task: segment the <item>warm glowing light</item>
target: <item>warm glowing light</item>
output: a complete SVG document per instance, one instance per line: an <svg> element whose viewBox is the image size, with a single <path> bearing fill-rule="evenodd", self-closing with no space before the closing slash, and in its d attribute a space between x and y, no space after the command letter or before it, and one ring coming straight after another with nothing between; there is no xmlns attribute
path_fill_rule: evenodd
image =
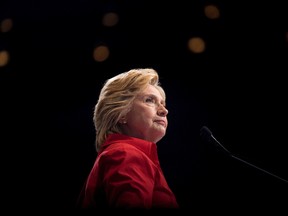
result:
<svg viewBox="0 0 288 216"><path fill-rule="evenodd" d="M206 16L207 17L211 19L216 19L220 17L220 12L217 6L213 5L209 5L204 8L204 12Z"/></svg>
<svg viewBox="0 0 288 216"><path fill-rule="evenodd" d="M200 53L204 52L206 45L205 47L205 42L202 38L198 37L194 37L190 39L189 38L188 45L189 50L195 53Z"/></svg>
<svg viewBox="0 0 288 216"><path fill-rule="evenodd" d="M107 13L103 16L102 23L104 26L108 26L109 27L114 26L118 23L119 19L118 14L117 14L113 12L109 12L111 13Z"/></svg>
<svg viewBox="0 0 288 216"><path fill-rule="evenodd" d="M5 19L1 22L0 27L0 31L3 32L8 32L12 29L13 25L13 23L12 19L7 19L9 18Z"/></svg>
<svg viewBox="0 0 288 216"><path fill-rule="evenodd" d="M110 54L108 47L103 45L102 45L100 46L99 46L94 49L93 56L94 60L98 62L102 62L106 60L109 56L109 52Z"/></svg>
<svg viewBox="0 0 288 216"><path fill-rule="evenodd" d="M9 58L9 52L5 50L1 50L3 51L0 51L0 67L3 67L8 64L10 56Z"/></svg>

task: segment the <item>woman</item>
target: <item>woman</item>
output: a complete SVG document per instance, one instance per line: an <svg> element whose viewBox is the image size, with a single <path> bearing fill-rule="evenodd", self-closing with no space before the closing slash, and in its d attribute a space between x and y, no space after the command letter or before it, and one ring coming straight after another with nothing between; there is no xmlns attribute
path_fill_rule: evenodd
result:
<svg viewBox="0 0 288 216"><path fill-rule="evenodd" d="M164 208L179 208L178 204L174 195L167 183L159 163L156 143L160 141L165 135L168 123L167 118L168 111L165 105L165 93L159 82L159 76L155 70L148 68L142 69L133 69L115 76L107 80L100 93L98 102L95 107L93 119L96 131L96 148L98 155L81 193L78 201L80 206L84 208L122 208L126 209L137 208L145 209Z"/></svg>

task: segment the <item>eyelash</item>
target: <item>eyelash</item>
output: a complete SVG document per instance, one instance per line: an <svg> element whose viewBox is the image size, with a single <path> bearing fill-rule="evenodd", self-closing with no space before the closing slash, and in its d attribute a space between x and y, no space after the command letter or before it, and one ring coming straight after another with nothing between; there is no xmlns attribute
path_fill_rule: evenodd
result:
<svg viewBox="0 0 288 216"><path fill-rule="evenodd" d="M151 97L147 97L146 99L145 97L145 103L148 103L157 104L157 100L155 98ZM162 104L165 108L166 106Z"/></svg>
<svg viewBox="0 0 288 216"><path fill-rule="evenodd" d="M145 99L145 102L148 103L154 103L155 105L156 101L154 98L149 97Z"/></svg>

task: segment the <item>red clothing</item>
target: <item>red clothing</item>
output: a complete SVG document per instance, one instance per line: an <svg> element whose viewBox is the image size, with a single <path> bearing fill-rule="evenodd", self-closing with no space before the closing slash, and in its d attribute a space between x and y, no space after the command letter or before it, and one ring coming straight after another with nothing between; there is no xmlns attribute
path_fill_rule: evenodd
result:
<svg viewBox="0 0 288 216"><path fill-rule="evenodd" d="M159 208L178 208L177 202L173 193L169 187L166 181L160 166L157 151L157 147L155 143L150 142L140 139L120 134L111 134L103 144L102 149L99 153L92 169L89 175L84 189L81 195L80 205L84 208L101 208L105 207L112 208L140 208L144 209Z"/></svg>

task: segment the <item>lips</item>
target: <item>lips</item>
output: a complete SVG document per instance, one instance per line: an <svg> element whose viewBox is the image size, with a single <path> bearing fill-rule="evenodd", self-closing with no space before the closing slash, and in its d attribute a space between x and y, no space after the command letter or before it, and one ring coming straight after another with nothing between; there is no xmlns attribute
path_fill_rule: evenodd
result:
<svg viewBox="0 0 288 216"><path fill-rule="evenodd" d="M155 122L162 125L166 128L167 125L165 121L163 120L155 120Z"/></svg>

